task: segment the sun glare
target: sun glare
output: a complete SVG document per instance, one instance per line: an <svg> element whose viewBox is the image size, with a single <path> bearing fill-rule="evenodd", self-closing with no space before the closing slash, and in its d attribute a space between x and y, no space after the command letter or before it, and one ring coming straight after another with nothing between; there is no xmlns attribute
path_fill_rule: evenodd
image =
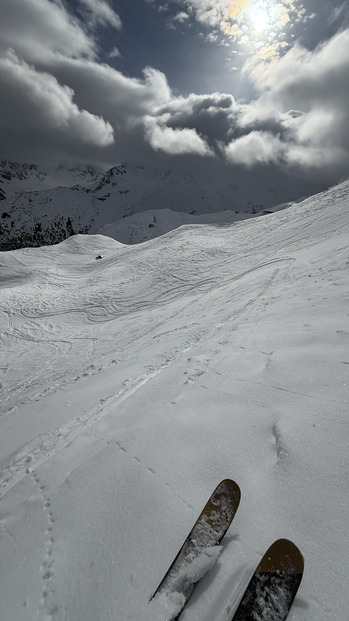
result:
<svg viewBox="0 0 349 621"><path fill-rule="evenodd" d="M252 59L269 59L280 55L287 45L285 41L286 34L285 27L290 23L291 19L298 21L302 18L304 11L301 0L231 0L227 11L221 24L221 29L235 44L239 45L241 54Z"/></svg>
<svg viewBox="0 0 349 621"><path fill-rule="evenodd" d="M278 8L276 3L269 0L255 0L250 2L243 18L245 19L250 29L255 31L261 37L263 37L263 33L267 33L268 30L274 29L280 26L280 7Z"/></svg>
<svg viewBox="0 0 349 621"><path fill-rule="evenodd" d="M257 9L252 16L252 22L253 26L258 32L262 32L266 30L269 26L270 25L270 21L269 16L266 10L261 9Z"/></svg>

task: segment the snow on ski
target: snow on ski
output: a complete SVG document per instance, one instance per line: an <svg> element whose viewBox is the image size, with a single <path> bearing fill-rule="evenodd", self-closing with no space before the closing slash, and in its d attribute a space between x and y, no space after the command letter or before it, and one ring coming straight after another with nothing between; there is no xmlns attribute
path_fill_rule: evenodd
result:
<svg viewBox="0 0 349 621"><path fill-rule="evenodd" d="M301 581L304 569L304 559L296 545L287 539L279 539L272 544L263 557L255 571L236 611L231 621L284 621L287 617Z"/></svg>
<svg viewBox="0 0 349 621"><path fill-rule="evenodd" d="M216 488L206 504L184 543L155 592L151 599L158 598L170 603L171 615L168 621L174 621L178 618L187 602L192 594L197 583L214 564L222 548L219 545L230 525L238 508L241 494L239 486L233 480L225 479Z"/></svg>

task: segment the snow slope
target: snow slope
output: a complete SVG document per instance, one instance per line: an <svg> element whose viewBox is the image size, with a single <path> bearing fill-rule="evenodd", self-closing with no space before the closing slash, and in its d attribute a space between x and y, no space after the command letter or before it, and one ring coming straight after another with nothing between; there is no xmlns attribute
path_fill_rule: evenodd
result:
<svg viewBox="0 0 349 621"><path fill-rule="evenodd" d="M200 215L189 214L168 209L158 209L156 210L147 210L122 219L103 226L97 231L101 234L110 237L125 244L141 243L168 233L173 230L187 224L214 224L225 225L252 217L245 212L235 212L230 210L214 213L198 214Z"/></svg>
<svg viewBox="0 0 349 621"><path fill-rule="evenodd" d="M282 536L294 540L305 556L305 575L289 618L293 621L342 621L348 617L348 521L349 433L348 410L349 330L348 314L349 182L275 214L226 226L188 225L143 244L127 247L106 236L74 236L55 246L1 253L0 560L0 618L4 621L111 621L160 621L168 616L162 602L147 603L214 488L226 476L237 480L243 498L216 565L202 580L183 615L183 621L229 621L256 564L272 541Z"/></svg>

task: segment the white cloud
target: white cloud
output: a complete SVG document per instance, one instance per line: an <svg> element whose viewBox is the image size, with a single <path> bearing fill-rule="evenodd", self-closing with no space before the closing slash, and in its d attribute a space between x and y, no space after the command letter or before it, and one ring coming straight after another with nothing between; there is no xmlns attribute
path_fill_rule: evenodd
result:
<svg viewBox="0 0 349 621"><path fill-rule="evenodd" d="M217 32L211 32L205 37L205 41L210 42L208 43L213 43L217 42L218 38L218 36Z"/></svg>
<svg viewBox="0 0 349 621"><path fill-rule="evenodd" d="M79 23L66 11L62 5L44 0L1 0L0 41L0 52L4 53L8 47L15 49L17 53L29 62L40 62L44 60L48 63L54 60L55 56L59 54L72 57L79 57L83 56L91 58L95 57L95 43L92 37L86 34Z"/></svg>
<svg viewBox="0 0 349 621"><path fill-rule="evenodd" d="M84 144L92 144L100 147L110 145L113 141L113 130L110 124L99 117L79 108L73 101L74 93L72 89L62 85L50 74L36 71L34 67L19 59L14 52L10 51L0 60L0 79L3 89L3 110L0 119L0 124L7 130L11 128L17 132L22 130L25 140L25 132L37 132L41 134L48 133L47 140L58 139L72 139L77 140Z"/></svg>
<svg viewBox="0 0 349 621"><path fill-rule="evenodd" d="M269 93L272 99L285 109L292 107L297 108L302 107L307 110L318 104L331 106L337 102L342 105L343 99L347 99L349 86L349 56L348 52L349 46L349 30L345 30L321 45L312 52L296 44L283 58L274 60L269 63L262 63L248 72L255 84L262 92Z"/></svg>
<svg viewBox="0 0 349 621"><path fill-rule="evenodd" d="M186 0L185 3L189 10L192 10L197 20L206 25L212 27L216 27L220 25L224 14L229 6L231 0Z"/></svg>
<svg viewBox="0 0 349 621"><path fill-rule="evenodd" d="M281 143L279 138L268 132L251 131L251 132L237 139L224 148L225 155L230 163L251 167L257 164L274 164L278 162L283 158L286 146Z"/></svg>
<svg viewBox="0 0 349 621"><path fill-rule="evenodd" d="M152 117L145 117L145 123L146 137L153 149L162 151L172 155L194 154L202 156L210 156L214 155L206 143L197 133L194 129L184 128L180 129L176 129L166 126L165 122L167 114L164 117L156 119Z"/></svg>
<svg viewBox="0 0 349 621"><path fill-rule="evenodd" d="M344 23L348 24L347 4L347 0L343 0L343 2L332 8L332 12L330 14L328 18L328 20L330 24L334 23L337 19L342 19L342 23Z"/></svg>
<svg viewBox="0 0 349 621"><path fill-rule="evenodd" d="M348 151L338 146L332 145L325 149L321 146L296 144L288 146L287 155L287 164L296 169L305 168L308 170L323 170L325 174L327 174L336 167L340 171L345 163L346 164L347 174L349 161ZM338 177L342 177L340 173Z"/></svg>
<svg viewBox="0 0 349 621"><path fill-rule="evenodd" d="M113 47L113 49L109 52L108 56L111 58L120 58L121 56L121 54L118 48L117 47Z"/></svg>
<svg viewBox="0 0 349 621"><path fill-rule="evenodd" d="M349 150L349 29L338 34L312 52L297 45L282 58L260 66L249 73L260 92L259 99L244 108L242 115L242 125L247 128L249 121L253 125L267 115L274 117L285 129L284 141L287 154L286 161L294 165L305 166L322 168L331 166L335 167L342 163L342 167L348 166ZM291 115L287 112L291 108L298 111Z"/></svg>
<svg viewBox="0 0 349 621"><path fill-rule="evenodd" d="M119 16L105 0L80 0L80 3L86 7L91 15L92 24L99 24L104 26L108 25L120 30L122 25L121 20Z"/></svg>
<svg viewBox="0 0 349 621"><path fill-rule="evenodd" d="M74 88L77 98L84 102L84 106L95 114L101 115L110 121L118 131L125 131L141 123L144 115L156 113L157 109L163 105L171 99L171 92L164 73L147 66L143 71L143 79L127 77L121 72L106 64L100 64L93 61L81 59L68 59L62 57L56 60L55 71L60 81Z"/></svg>
<svg viewBox="0 0 349 621"><path fill-rule="evenodd" d="M185 11L184 13L183 11L178 13L174 16L173 20L177 21L181 23L182 23L186 22L189 18L189 16Z"/></svg>

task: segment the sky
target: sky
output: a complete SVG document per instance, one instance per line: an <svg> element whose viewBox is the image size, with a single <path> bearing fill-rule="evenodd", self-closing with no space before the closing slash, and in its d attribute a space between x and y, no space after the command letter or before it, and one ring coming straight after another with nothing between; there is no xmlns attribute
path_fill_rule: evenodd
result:
<svg viewBox="0 0 349 621"><path fill-rule="evenodd" d="M83 161L107 166L123 162L176 169L185 168L197 172L220 169L230 176L242 169L256 176L277 174L310 181L321 186L347 176L349 169L349 0L176 0L0 0L0 158L41 163L46 162Z"/></svg>

